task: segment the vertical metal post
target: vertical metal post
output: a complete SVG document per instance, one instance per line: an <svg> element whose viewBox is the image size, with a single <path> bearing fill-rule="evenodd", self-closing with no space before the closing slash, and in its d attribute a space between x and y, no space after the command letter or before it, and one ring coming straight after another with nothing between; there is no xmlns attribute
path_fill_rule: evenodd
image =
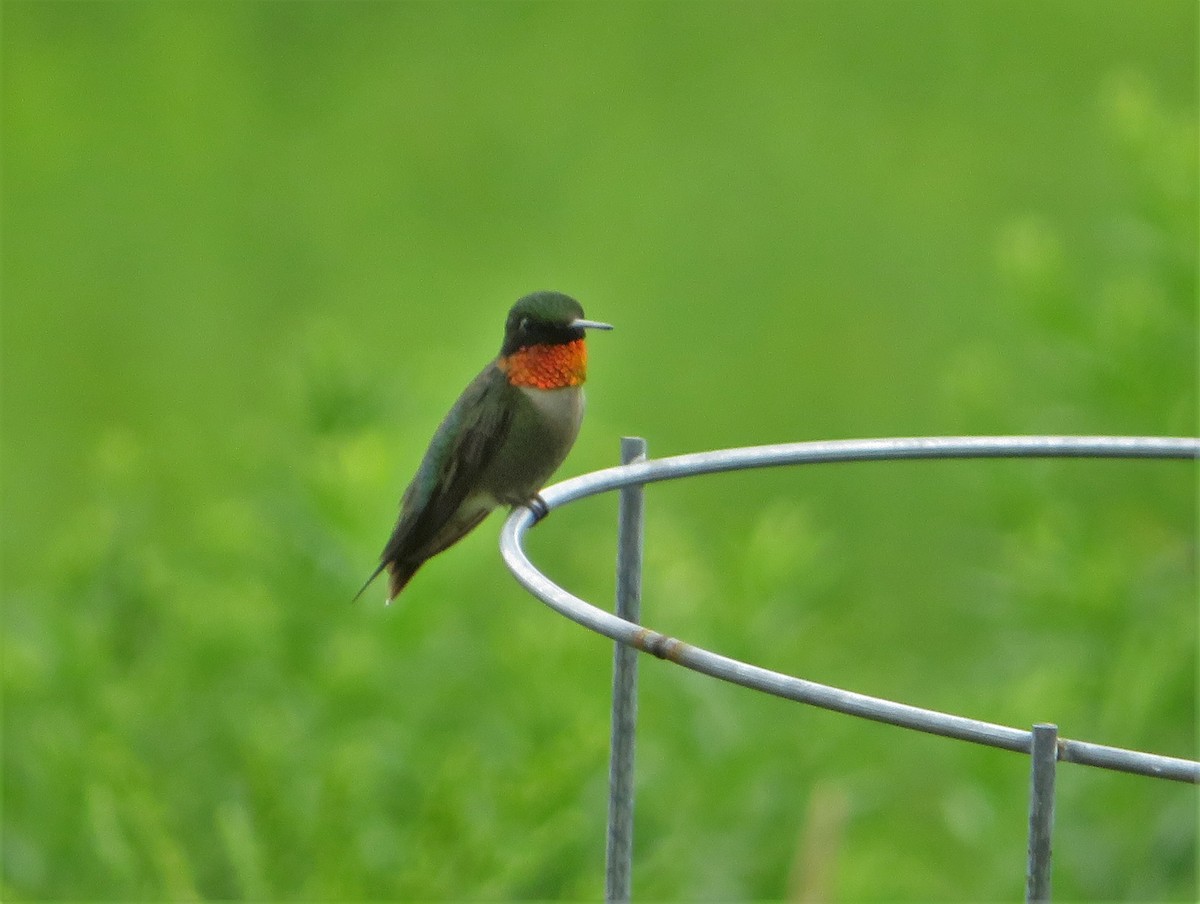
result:
<svg viewBox="0 0 1200 904"><path fill-rule="evenodd" d="M616 642L614 652L614 664L605 897L607 902L625 902L630 901L634 802L634 749L637 709L637 649ZM617 563L616 615L628 621L640 622L644 486L634 485L622 489L620 494ZM645 458L647 445L643 438L624 437L621 441L621 462L625 465Z"/></svg>
<svg viewBox="0 0 1200 904"><path fill-rule="evenodd" d="M1031 773L1028 860L1026 895L1026 902L1045 902L1051 900L1051 841L1054 817L1056 765L1058 757L1058 730L1055 724L1040 723L1033 726L1031 746Z"/></svg>

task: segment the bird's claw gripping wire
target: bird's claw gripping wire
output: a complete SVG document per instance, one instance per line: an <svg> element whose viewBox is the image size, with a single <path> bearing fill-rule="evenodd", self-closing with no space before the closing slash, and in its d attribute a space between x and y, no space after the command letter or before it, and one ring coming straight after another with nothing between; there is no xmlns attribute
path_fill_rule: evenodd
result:
<svg viewBox="0 0 1200 904"><path fill-rule="evenodd" d="M549 506L539 494L534 494L525 504L532 514L533 518L531 525L535 525L545 518L550 512Z"/></svg>

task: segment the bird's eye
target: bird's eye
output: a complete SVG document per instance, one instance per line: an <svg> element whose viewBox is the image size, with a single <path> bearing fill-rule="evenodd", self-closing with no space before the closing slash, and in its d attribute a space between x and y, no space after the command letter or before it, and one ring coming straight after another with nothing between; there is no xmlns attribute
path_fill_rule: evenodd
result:
<svg viewBox="0 0 1200 904"><path fill-rule="evenodd" d="M519 329L523 332L527 330L529 325L530 321L528 317L522 317L519 323Z"/></svg>

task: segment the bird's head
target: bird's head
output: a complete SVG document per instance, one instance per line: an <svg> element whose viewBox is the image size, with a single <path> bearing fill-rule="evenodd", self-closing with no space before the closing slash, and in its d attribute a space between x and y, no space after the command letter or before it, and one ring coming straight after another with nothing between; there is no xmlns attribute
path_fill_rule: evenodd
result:
<svg viewBox="0 0 1200 904"><path fill-rule="evenodd" d="M587 329L612 330L611 325L585 319L582 307L575 299L559 292L543 291L527 295L518 300L508 314L503 345L500 352L499 365L513 384L546 389L583 384L586 374L586 349L584 338Z"/></svg>
<svg viewBox="0 0 1200 904"><path fill-rule="evenodd" d="M524 296L515 303L508 314L501 355L505 356L535 345L565 344L583 339L587 329L612 330L611 325L585 319L582 307L578 301L562 293L550 291L541 291Z"/></svg>

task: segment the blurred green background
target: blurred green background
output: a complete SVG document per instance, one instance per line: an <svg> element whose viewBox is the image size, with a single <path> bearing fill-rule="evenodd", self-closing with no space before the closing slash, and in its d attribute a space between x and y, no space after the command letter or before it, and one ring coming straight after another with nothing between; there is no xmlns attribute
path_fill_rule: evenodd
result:
<svg viewBox="0 0 1200 904"><path fill-rule="evenodd" d="M617 331L592 337L589 419L561 477L614 463L620 434L645 435L655 455L759 443L862 436L1032 432L1197 435L1197 7L1195 2L504 3L3 3L3 895L4 900L593 899L601 895L611 646L532 601L506 573L496 550L499 515L422 571L395 607L349 602L386 539L399 497L443 411L498 347L507 306L532 289L562 289ZM690 641L815 680L1017 726L1053 719L1067 737L1197 757L1197 468L1183 462L979 462L836 466L695 479L649 489L645 619ZM791 705L643 659L634 892L644 900L1012 901L1024 889L1027 759ZM1197 789L1066 765L1059 774L1054 883L1060 899L1193 900L1197 890ZM565 587L602 605L612 600L615 500L606 496L563 510L529 536L532 558Z"/></svg>

